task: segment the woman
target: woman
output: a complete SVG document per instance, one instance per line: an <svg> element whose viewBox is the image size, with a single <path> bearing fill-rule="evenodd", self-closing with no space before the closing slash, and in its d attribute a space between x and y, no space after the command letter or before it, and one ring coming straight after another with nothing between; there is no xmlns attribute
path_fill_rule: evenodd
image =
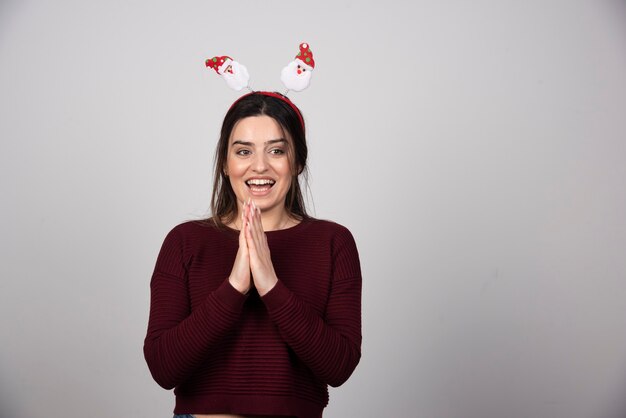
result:
<svg viewBox="0 0 626 418"><path fill-rule="evenodd" d="M216 153L214 187L211 205L213 216L207 220L182 222L167 234L157 260L151 282L151 305L144 354L152 375L159 385L167 389L175 388L176 402L174 413L182 417L292 417L319 418L328 402L328 385L339 386L350 376L360 359L361 331L361 276L358 252L351 233L339 224L312 218L306 214L298 177L306 170L307 147L303 119L297 107L283 95L267 92L253 92L242 97L233 104L225 116Z"/></svg>

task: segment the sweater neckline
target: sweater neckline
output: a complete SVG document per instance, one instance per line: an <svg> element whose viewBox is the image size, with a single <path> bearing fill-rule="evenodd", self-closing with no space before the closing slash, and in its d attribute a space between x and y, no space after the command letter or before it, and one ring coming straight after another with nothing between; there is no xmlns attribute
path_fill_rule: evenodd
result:
<svg viewBox="0 0 626 418"><path fill-rule="evenodd" d="M312 222L313 218L309 218L307 219L303 219L297 224L287 228L269 231L265 231L268 238L273 237L285 237L296 233L308 224ZM240 231L239 229L235 229L225 225L224 226L228 231L228 232L239 235Z"/></svg>

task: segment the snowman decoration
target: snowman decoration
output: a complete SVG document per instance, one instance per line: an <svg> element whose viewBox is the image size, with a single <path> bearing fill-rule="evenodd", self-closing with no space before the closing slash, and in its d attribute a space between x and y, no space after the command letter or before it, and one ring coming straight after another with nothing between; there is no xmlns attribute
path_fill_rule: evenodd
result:
<svg viewBox="0 0 626 418"><path fill-rule="evenodd" d="M220 75L226 82L229 87L237 91L243 90L243 88L249 88L249 74L247 68L243 65L234 60L228 56L217 56L210 59L207 59L205 63L207 67L214 69L218 75Z"/></svg>
<svg viewBox="0 0 626 418"><path fill-rule="evenodd" d="M315 66L315 62L308 43L301 43L299 47L300 50L295 59L282 69L281 74L281 82L287 87L288 91L292 90L298 92L303 90L309 86L313 70Z"/></svg>

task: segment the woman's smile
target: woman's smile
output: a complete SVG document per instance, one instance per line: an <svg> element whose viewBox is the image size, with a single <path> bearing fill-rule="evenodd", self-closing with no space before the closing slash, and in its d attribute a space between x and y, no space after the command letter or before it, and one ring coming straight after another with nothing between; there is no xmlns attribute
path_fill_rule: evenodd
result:
<svg viewBox="0 0 626 418"><path fill-rule="evenodd" d="M266 177L256 177L248 179L244 182L250 190L250 194L253 196L258 197L267 195L276 183L276 181L270 178Z"/></svg>

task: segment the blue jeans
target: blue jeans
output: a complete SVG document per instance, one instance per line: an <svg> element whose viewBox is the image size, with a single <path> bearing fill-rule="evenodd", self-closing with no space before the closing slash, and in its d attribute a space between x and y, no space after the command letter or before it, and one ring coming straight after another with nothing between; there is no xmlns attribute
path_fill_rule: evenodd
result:
<svg viewBox="0 0 626 418"><path fill-rule="evenodd" d="M184 414L182 415L174 415L174 417L172 418L194 418L193 415L189 414Z"/></svg>

